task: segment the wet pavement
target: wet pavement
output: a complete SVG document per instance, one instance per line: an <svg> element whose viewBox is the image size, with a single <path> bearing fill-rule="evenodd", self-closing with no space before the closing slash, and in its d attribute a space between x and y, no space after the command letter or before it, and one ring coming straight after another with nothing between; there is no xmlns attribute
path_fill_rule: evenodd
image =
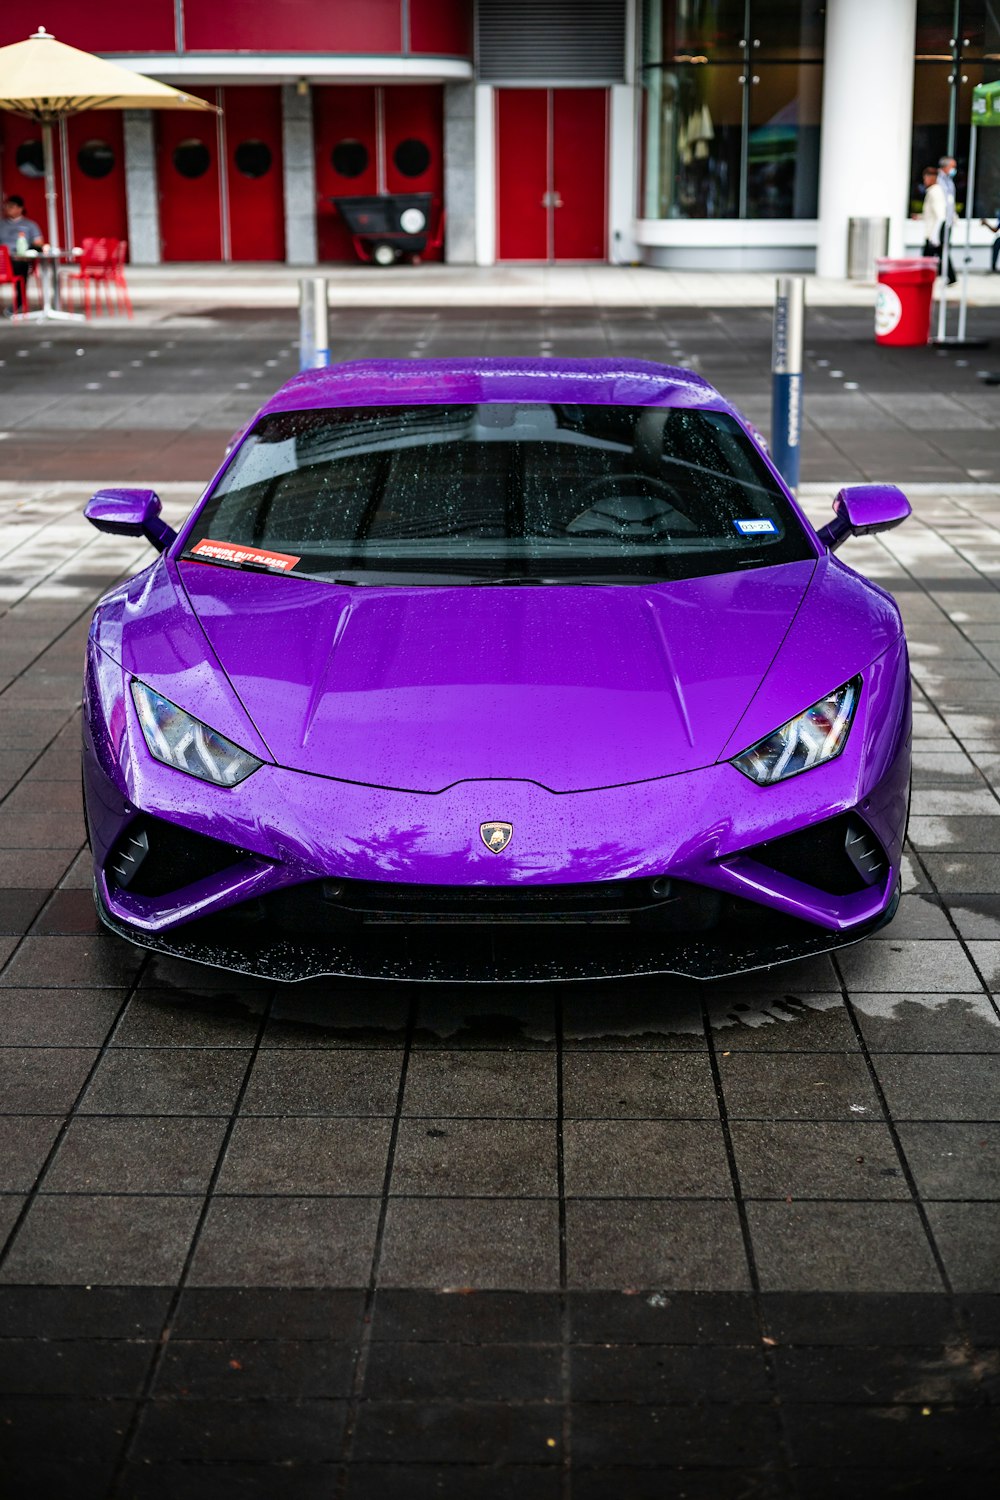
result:
<svg viewBox="0 0 1000 1500"><path fill-rule="evenodd" d="M5 478L29 480L205 480L218 465L228 440L278 384L297 370L297 321L292 311L219 307L211 316L172 319L166 328L111 327L98 323L67 331L27 330L0 324L0 456ZM971 328L996 340L994 352L879 348L873 342L871 311L860 307L813 307L807 312L802 479L816 482L903 478L928 483L1000 482L1000 386L987 386L983 377L1000 368L1000 307L976 308ZM639 358L690 366L712 381L766 433L770 422L771 311L766 307L420 308L335 308L330 319L331 348L336 359L560 355Z"/></svg>
<svg viewBox="0 0 1000 1500"><path fill-rule="evenodd" d="M905 894L897 921L869 943L738 981L473 988L316 981L296 986L257 985L141 952L96 928L79 805L79 670L90 607L105 587L149 558L132 540L98 536L79 516L88 478L157 480L175 520L197 495L183 461L204 440L203 479L253 396L218 384L220 344L205 342L203 410L184 428L166 422L200 387L172 390L195 346L175 344L161 388L137 365L126 397L162 414L173 448L147 454L106 393L88 425L26 429L10 415L26 391L67 415L77 397L58 386L79 356L32 346L23 383L4 388L2 457L19 455L0 490L0 1491L9 1496L164 1497L533 1500L868 1496L978 1497L995 1484L1000 1380L1000 492L960 465L986 428L918 425L915 388L875 384L845 312L837 370L856 356L864 409L901 413L885 424L881 477L917 480L915 520L884 538L849 543L844 558L895 592L906 616L915 676L915 782ZM751 335L712 354L693 319L680 345L749 407ZM243 328L228 346L267 389L295 360L290 344ZM854 477L870 430L858 424L814 452L818 479ZM928 353L926 382L945 366L960 411L1000 396ZM89 432L88 457L70 479L72 433ZM814 485L807 505L825 517L833 490Z"/></svg>

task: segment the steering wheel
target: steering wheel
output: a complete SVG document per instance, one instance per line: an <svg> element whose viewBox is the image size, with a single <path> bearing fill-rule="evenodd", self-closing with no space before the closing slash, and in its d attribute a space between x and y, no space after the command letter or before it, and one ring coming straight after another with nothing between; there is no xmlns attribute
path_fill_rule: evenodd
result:
<svg viewBox="0 0 1000 1500"><path fill-rule="evenodd" d="M609 492L614 493L621 487L630 484L637 484L642 486L645 493L652 498L661 498L675 509L679 509L680 494L674 486L653 476L637 472L628 472L619 474L601 475L587 482L577 493L577 499L583 501L595 493Z"/></svg>
<svg viewBox="0 0 1000 1500"><path fill-rule="evenodd" d="M590 500L566 525L566 532L576 534L607 535L617 531L635 536L651 538L668 530L686 531L693 529L693 523L677 503L681 498L675 487L659 479L635 471L616 475L604 475L590 481L577 492L577 502ZM625 513L630 502L647 507L647 513L631 515ZM614 513L616 501L623 512L617 517Z"/></svg>

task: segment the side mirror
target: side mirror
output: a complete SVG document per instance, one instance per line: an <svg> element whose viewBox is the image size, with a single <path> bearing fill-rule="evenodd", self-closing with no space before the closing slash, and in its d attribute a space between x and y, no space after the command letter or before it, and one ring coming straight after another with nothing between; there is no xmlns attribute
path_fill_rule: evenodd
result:
<svg viewBox="0 0 1000 1500"><path fill-rule="evenodd" d="M821 541L833 552L849 537L868 535L894 528L903 522L911 513L910 503L898 487L891 485L872 484L844 487L833 501L834 519L817 532Z"/></svg>
<svg viewBox="0 0 1000 1500"><path fill-rule="evenodd" d="M176 538L176 532L160 518L161 502L157 494L151 490L117 488L99 490L87 503L84 510L85 517L98 529L104 532L117 535L144 536L161 552Z"/></svg>

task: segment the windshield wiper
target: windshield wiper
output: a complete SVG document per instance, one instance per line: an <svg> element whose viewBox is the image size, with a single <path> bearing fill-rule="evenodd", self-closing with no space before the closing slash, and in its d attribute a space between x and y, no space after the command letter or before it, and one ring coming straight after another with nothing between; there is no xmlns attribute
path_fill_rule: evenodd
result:
<svg viewBox="0 0 1000 1500"><path fill-rule="evenodd" d="M592 587L597 586L614 586L641 583L655 583L664 581L663 575L622 573L610 575L567 575L549 576L527 575L492 575L480 578L474 577L470 582L475 586L531 585Z"/></svg>
<svg viewBox="0 0 1000 1500"><path fill-rule="evenodd" d="M289 576L281 570L258 562L246 560L237 562L202 555L187 551L182 554L181 560L188 560L207 565L242 571L250 571L264 573L273 576Z"/></svg>

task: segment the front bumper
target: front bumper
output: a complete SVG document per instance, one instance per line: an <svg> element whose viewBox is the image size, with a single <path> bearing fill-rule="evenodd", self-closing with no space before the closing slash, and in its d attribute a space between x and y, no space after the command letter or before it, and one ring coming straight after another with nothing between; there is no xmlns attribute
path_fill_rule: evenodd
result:
<svg viewBox="0 0 1000 1500"><path fill-rule="evenodd" d="M92 647L87 682L84 772L98 908L107 926L134 942L192 960L282 981L323 975L464 982L539 981L670 973L705 978L760 968L858 941L891 918L897 900L909 778L909 687L902 641L865 672L865 688L847 748L838 760L780 785L760 789L727 763L644 783L557 795L530 781L464 781L433 794L369 787L266 765L234 789L215 788L157 763L147 754L120 667ZM699 915L693 925L667 918L663 932L619 909L608 922L607 901L577 901L572 910L507 917L475 910L474 893L604 889L670 881ZM457 909L436 915L417 899L415 911L347 921L336 898L328 920L299 933L267 919L282 891L294 901L321 882L388 890L455 891ZM130 886L117 879L123 842L150 817L202 848L206 839L224 845L222 859L184 864L185 874ZM775 841L811 835L848 817L873 838L881 858L870 879L846 880L831 871L821 838L813 862L777 857ZM511 822L514 836L501 855L484 848L478 828L490 819Z"/></svg>

